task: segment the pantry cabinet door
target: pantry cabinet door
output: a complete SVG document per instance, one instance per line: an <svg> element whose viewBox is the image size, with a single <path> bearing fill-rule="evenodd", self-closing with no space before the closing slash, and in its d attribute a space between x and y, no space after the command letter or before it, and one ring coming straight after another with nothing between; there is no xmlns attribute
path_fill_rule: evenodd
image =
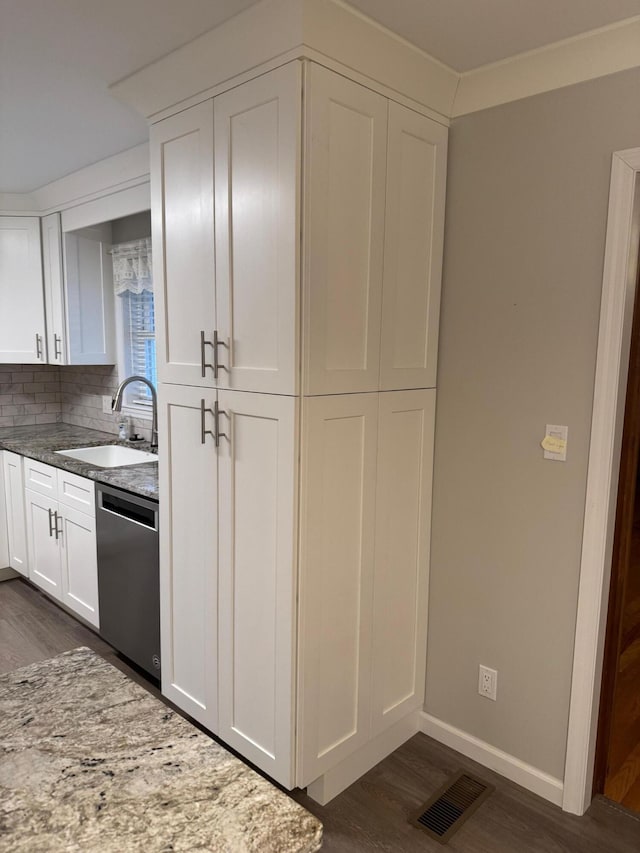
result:
<svg viewBox="0 0 640 853"><path fill-rule="evenodd" d="M40 221L38 217L14 217L0 216L0 362L21 364L32 363L46 363L46 346L44 301L40 231Z"/></svg>
<svg viewBox="0 0 640 853"><path fill-rule="evenodd" d="M96 536L96 523L94 517L59 504L58 521L61 568L62 600L68 607L95 627L99 629L99 613Z"/></svg>
<svg viewBox="0 0 640 853"><path fill-rule="evenodd" d="M307 398L304 402L301 492L299 655L300 688L298 729L299 747L298 786L304 787L368 742L371 729L371 638L374 559L378 393Z"/></svg>
<svg viewBox="0 0 640 853"><path fill-rule="evenodd" d="M296 426L297 401L290 397L240 392L220 391L220 465L219 632L219 736L227 743L290 790L294 785L296 586L296 487L297 459Z"/></svg>
<svg viewBox="0 0 640 853"><path fill-rule="evenodd" d="M435 387L436 379L444 226L447 146L447 129L438 123L391 101L389 107L388 160L387 178L380 378L381 390Z"/></svg>
<svg viewBox="0 0 640 853"><path fill-rule="evenodd" d="M380 95L311 62L307 68L305 135L305 188L303 286L304 292L304 393L312 395L371 391L378 390L383 262L387 129L387 100Z"/></svg>
<svg viewBox="0 0 640 853"><path fill-rule="evenodd" d="M29 575L24 482L23 465L23 457L5 450L3 455L4 484L7 515L7 530L9 554L9 560L8 565L25 577Z"/></svg>
<svg viewBox="0 0 640 853"><path fill-rule="evenodd" d="M426 664L428 589L435 398L436 390L385 392L379 395L378 471L376 495L375 570L374 578L372 735L376 736L410 712L423 707Z"/></svg>
<svg viewBox="0 0 640 853"><path fill-rule="evenodd" d="M63 273L61 217L59 213L54 213L41 219L42 237L42 246L47 336L47 348L48 362L52 364L63 365L67 364L65 327L65 311Z"/></svg>
<svg viewBox="0 0 640 853"><path fill-rule="evenodd" d="M161 385L159 389L159 457L160 571L162 687L165 696L211 731L217 729L217 524L217 455L212 433L215 392L187 386Z"/></svg>
<svg viewBox="0 0 640 853"><path fill-rule="evenodd" d="M295 61L214 98L217 329L220 342L217 357L221 366L217 384L225 388L293 395L297 393L300 228L299 221L300 193L302 71L300 61Z"/></svg>
<svg viewBox="0 0 640 853"><path fill-rule="evenodd" d="M209 100L153 125L150 134L153 265L157 346L157 367L159 381L191 385L212 385L213 354L211 345L215 326L214 208L213 199L213 102Z"/></svg>
<svg viewBox="0 0 640 853"><path fill-rule="evenodd" d="M62 590L60 556L55 512L58 508L58 504L49 500L44 496L27 488L25 493L27 537L30 557L29 572L29 579L52 597L62 602Z"/></svg>

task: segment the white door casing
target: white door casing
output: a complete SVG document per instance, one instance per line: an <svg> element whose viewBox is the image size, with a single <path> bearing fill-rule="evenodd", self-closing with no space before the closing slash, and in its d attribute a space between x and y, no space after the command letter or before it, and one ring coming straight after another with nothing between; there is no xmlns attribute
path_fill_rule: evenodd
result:
<svg viewBox="0 0 640 853"><path fill-rule="evenodd" d="M591 802L609 586L617 497L617 491L633 309L635 298L640 226L640 148L613 153L607 231L586 494L582 550L563 795L563 810L582 815Z"/></svg>

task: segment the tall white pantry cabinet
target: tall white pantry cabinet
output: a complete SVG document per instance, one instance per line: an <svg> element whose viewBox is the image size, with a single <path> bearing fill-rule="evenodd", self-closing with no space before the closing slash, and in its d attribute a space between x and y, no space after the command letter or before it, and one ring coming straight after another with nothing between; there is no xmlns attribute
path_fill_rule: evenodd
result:
<svg viewBox="0 0 640 853"><path fill-rule="evenodd" d="M151 131L153 236L156 285L160 431L162 666L164 695L287 788L307 786L318 800L332 796L326 774L374 762L397 746L404 721L423 706L435 387L443 229L447 129L437 122L314 62L295 60L154 124Z"/></svg>

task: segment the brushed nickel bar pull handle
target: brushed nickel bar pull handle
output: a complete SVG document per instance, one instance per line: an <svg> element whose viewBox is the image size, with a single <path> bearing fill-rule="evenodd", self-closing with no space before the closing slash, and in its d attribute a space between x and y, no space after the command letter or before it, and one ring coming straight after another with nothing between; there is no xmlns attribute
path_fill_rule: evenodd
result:
<svg viewBox="0 0 640 853"><path fill-rule="evenodd" d="M216 448L220 447L220 440L222 437L227 438L229 437L224 433L221 433L219 427L219 419L221 414L226 415L226 411L219 408L218 400L214 404L214 439Z"/></svg>
<svg viewBox="0 0 640 853"><path fill-rule="evenodd" d="M60 520L57 511L54 512L55 526L55 537L57 541L61 535L62 537L62 525L60 530L59 528L58 530L58 521Z"/></svg>
<svg viewBox="0 0 640 853"><path fill-rule="evenodd" d="M213 431L206 429L206 414L210 413L214 414L215 419L215 410L213 411L209 408L206 407L204 399L201 399L200 409L201 417L201 444L205 445L206 441L206 436L209 435L213 436L215 441L215 434ZM217 402L215 405L217 406Z"/></svg>
<svg viewBox="0 0 640 853"><path fill-rule="evenodd" d="M42 336L36 333L36 357L41 360L43 356L42 345Z"/></svg>
<svg viewBox="0 0 640 853"><path fill-rule="evenodd" d="M56 360L62 356L62 346L61 348L62 339L60 335L54 334L54 356Z"/></svg>
<svg viewBox="0 0 640 853"><path fill-rule="evenodd" d="M215 360L214 364L208 363L205 356L205 346L215 346L211 341L206 340L205 331L201 329L200 336L201 371L201 375L204 379L206 375L206 368L209 367L214 369L214 377L217 377L215 365ZM215 340L215 334L214 336L214 342Z"/></svg>
<svg viewBox="0 0 640 853"><path fill-rule="evenodd" d="M214 330L213 348L214 352L214 362L213 367L214 375L214 379L218 379L219 370L224 370L227 368L219 363L218 346L227 347L227 343L220 339L218 331Z"/></svg>
<svg viewBox="0 0 640 853"><path fill-rule="evenodd" d="M51 508L48 509L49 523L49 535L51 538L54 534L54 526L53 524L54 514ZM56 527L57 529L57 525L56 523Z"/></svg>

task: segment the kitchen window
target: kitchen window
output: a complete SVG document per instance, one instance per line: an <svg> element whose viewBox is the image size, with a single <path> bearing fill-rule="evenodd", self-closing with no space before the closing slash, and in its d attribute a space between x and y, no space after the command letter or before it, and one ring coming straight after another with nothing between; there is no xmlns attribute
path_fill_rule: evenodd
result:
<svg viewBox="0 0 640 853"><path fill-rule="evenodd" d="M118 342L118 371L120 380L132 375L142 375L157 386L155 326L155 316L150 237L112 246L114 283L116 298L116 326ZM141 383L133 383L125 390L124 407L128 413L138 417L151 417L151 398L149 389Z"/></svg>

